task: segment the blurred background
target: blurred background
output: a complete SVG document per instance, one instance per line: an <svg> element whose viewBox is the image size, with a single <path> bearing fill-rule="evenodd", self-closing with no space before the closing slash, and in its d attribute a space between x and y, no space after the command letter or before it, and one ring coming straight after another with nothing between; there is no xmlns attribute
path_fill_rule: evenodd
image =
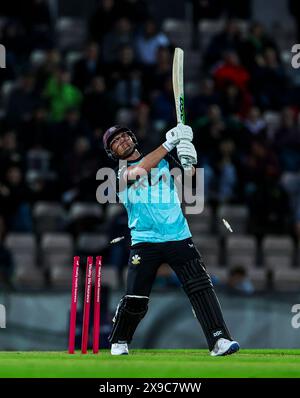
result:
<svg viewBox="0 0 300 398"><path fill-rule="evenodd" d="M172 60L174 48L178 46L185 50L185 74L186 120L194 128L194 141L198 154L198 166L205 169L205 208L203 214L188 216L195 243L203 255L219 296L230 330L243 347L299 347L299 330L292 327L292 306L300 301L300 74L291 65L293 43L300 43L300 2L291 0L195 0L191 1L167 0L60 0L8 0L0 3L0 43L6 47L6 69L0 69L0 303L6 306L7 328L0 330L0 349L15 350L66 350L71 293L72 255L80 255L83 270L86 255L102 254L104 259L101 316L101 346L106 347L112 317L123 290L130 241L126 214L120 204L101 205L96 202L96 171L103 166L116 167L104 153L101 136L113 124L126 124L136 133L142 151L146 153L162 142L166 132L176 121L172 85ZM149 312L137 331L133 347L178 348L206 347L204 337L180 288L177 278L166 264L162 264L152 293ZM228 219L234 231L233 235L223 227L222 218ZM119 236L126 236L120 243L111 246L108 241ZM79 310L77 339L80 344L80 322L82 315Z"/></svg>

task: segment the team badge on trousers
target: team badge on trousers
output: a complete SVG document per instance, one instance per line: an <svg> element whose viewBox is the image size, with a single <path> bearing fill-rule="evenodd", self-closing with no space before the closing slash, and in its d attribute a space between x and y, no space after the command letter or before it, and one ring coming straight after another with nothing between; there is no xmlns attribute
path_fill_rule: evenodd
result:
<svg viewBox="0 0 300 398"><path fill-rule="evenodd" d="M136 254L136 256L135 254L132 258L132 264L136 265L140 264L141 257L140 256Z"/></svg>

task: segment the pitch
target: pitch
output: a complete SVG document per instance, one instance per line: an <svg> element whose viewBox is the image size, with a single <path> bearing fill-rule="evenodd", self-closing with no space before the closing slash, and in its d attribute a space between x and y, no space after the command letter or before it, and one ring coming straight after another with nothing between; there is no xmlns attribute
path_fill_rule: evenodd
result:
<svg viewBox="0 0 300 398"><path fill-rule="evenodd" d="M125 378L139 377L148 378L163 377L178 378L182 377L201 378L224 378L228 377L259 378L263 377L272 378L291 377L300 378L300 350L285 350L281 349L269 350L243 350L237 354L226 357L210 357L207 350L149 350L131 350L130 356L121 356L115 357L110 355L109 351L103 350L97 356L90 353L83 355L79 352L73 355L63 352L0 352L0 377L13 378L79 378L83 377L108 378L120 377Z"/></svg>

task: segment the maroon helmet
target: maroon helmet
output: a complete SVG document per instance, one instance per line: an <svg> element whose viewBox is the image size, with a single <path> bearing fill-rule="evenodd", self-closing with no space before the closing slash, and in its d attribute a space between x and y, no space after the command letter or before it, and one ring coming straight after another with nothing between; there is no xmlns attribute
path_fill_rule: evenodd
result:
<svg viewBox="0 0 300 398"><path fill-rule="evenodd" d="M135 145L136 148L137 144L137 139L134 133L128 128L124 126L118 125L111 127L107 130L106 131L103 136L103 145L106 152L109 157L115 160L117 159L111 150L110 145L114 137L121 132L124 132L128 134L132 139Z"/></svg>

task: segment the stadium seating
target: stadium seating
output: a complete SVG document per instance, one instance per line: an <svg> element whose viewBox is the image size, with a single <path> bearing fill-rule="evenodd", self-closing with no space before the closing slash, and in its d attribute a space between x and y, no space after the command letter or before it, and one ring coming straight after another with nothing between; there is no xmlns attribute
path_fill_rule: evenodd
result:
<svg viewBox="0 0 300 398"><path fill-rule="evenodd" d="M6 237L5 244L7 248L11 251L13 257L14 265L17 267L21 266L26 267L35 267L37 263L36 261L37 251L37 245L35 237L33 234L27 234L11 233Z"/></svg>
<svg viewBox="0 0 300 398"><path fill-rule="evenodd" d="M256 267L257 261L257 245L255 237L251 236L241 235L235 236L228 236L225 243L226 249L226 253L227 265L230 267L240 265L248 269Z"/></svg>
<svg viewBox="0 0 300 398"><path fill-rule="evenodd" d="M108 236L105 234L86 233L80 235L77 240L76 247L78 253L83 253L89 255L99 255L103 252L102 251L106 249L109 243Z"/></svg>
<svg viewBox="0 0 300 398"><path fill-rule="evenodd" d="M72 221L76 221L81 219L88 218L101 219L103 215L103 211L101 206L97 204L93 203L85 203L77 202L72 205L69 213L69 217Z"/></svg>
<svg viewBox="0 0 300 398"><path fill-rule="evenodd" d="M37 234L42 234L46 232L54 232L60 231L63 229L66 217L65 211L60 203L46 202L36 202L33 208L33 217L35 230Z"/></svg>
<svg viewBox="0 0 300 398"><path fill-rule="evenodd" d="M267 287L267 274L265 269L259 269L247 268L247 275L249 279L253 285L255 291L262 291L266 289Z"/></svg>
<svg viewBox="0 0 300 398"><path fill-rule="evenodd" d="M274 271L273 276L273 287L276 291L295 292L299 292L300 288L300 270L298 269L279 269L279 268Z"/></svg>
<svg viewBox="0 0 300 398"><path fill-rule="evenodd" d="M5 240L5 245L11 252L13 257L14 267L13 283L15 288L22 289L39 289L45 287L45 282L43 270L37 267L37 243L34 235L30 234L24 234L10 233Z"/></svg>
<svg viewBox="0 0 300 398"><path fill-rule="evenodd" d="M210 234L212 230L212 210L209 206L205 206L205 207L202 213L195 215L186 215L189 225L192 234Z"/></svg>
<svg viewBox="0 0 300 398"><path fill-rule="evenodd" d="M64 233L47 233L42 236L41 243L41 259L44 269L50 270L54 267L63 267L71 269L72 265L73 251L73 240L71 235Z"/></svg>
<svg viewBox="0 0 300 398"><path fill-rule="evenodd" d="M113 204L113 203L109 205L106 210L106 220L111 220L118 215L124 211L124 206L121 204L117 203Z"/></svg>
<svg viewBox="0 0 300 398"><path fill-rule="evenodd" d="M164 20L162 28L163 30L167 35L171 42L176 42L177 46L185 48L189 48L190 41L190 37L189 32L191 32L191 26L190 24L180 20L168 18Z"/></svg>
<svg viewBox="0 0 300 398"><path fill-rule="evenodd" d="M275 270L279 269L281 270L285 270L292 267L293 263L294 253L294 247L293 242L291 237L287 236L273 236L267 235L263 240L262 245L263 263L265 268L271 270Z"/></svg>

